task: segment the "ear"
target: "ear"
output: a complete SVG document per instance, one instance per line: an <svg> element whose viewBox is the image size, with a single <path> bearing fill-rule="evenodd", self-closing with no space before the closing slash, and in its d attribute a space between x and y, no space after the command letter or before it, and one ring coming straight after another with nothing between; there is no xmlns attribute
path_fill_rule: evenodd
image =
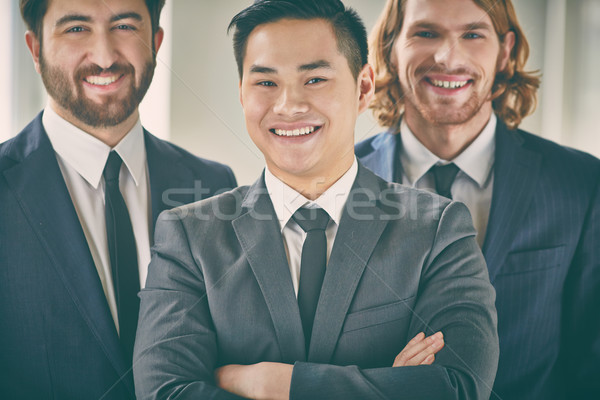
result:
<svg viewBox="0 0 600 400"><path fill-rule="evenodd" d="M158 53L158 51L163 41L164 37L164 31L160 26L157 31L154 35L154 40L155 52Z"/></svg>
<svg viewBox="0 0 600 400"><path fill-rule="evenodd" d="M239 94L239 100L242 107L242 109L244 105L242 93L242 79L240 79L239 82L238 86Z"/></svg>
<svg viewBox="0 0 600 400"><path fill-rule="evenodd" d="M39 61L40 57L40 43L38 39L32 31L28 30L25 34L25 38L26 44L31 54L34 64L36 70L38 74L41 73L40 65Z"/></svg>
<svg viewBox="0 0 600 400"><path fill-rule="evenodd" d="M369 105L374 94L375 87L374 74L373 67L369 64L365 64L358 77L358 84L360 92L359 99L359 114L366 110Z"/></svg>
<svg viewBox="0 0 600 400"><path fill-rule="evenodd" d="M510 57L512 51L515 44L515 35L513 31L510 31L505 34L503 41L500 44L500 53L498 59L497 68L497 72L501 72L507 67Z"/></svg>

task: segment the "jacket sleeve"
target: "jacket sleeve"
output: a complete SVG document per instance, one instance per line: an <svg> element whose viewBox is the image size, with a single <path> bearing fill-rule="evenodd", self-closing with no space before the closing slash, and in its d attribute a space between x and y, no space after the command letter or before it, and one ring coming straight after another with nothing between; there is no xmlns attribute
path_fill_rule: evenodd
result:
<svg viewBox="0 0 600 400"><path fill-rule="evenodd" d="M565 370L567 385L567 390L573 398L600 398L600 381L598 377L600 373L600 317L598 317L598 306L600 302L600 173L596 173L596 190L587 212L583 229L573 258L569 270L565 286L563 320L563 333L560 356L566 361L567 368Z"/></svg>
<svg viewBox="0 0 600 400"><path fill-rule="evenodd" d="M490 283L484 259L476 242L469 212L463 204L454 202L448 205L441 216L432 249L423 268L417 301L414 307L409 338L424 330L428 335L440 330L444 333L445 346L437 355L433 365L426 366L368 369L361 369L356 366L342 366L297 362L294 367L291 388L291 399L402 399L489 399L496 372L499 354L494 290Z"/></svg>
<svg viewBox="0 0 600 400"><path fill-rule="evenodd" d="M215 386L214 378L217 356L216 336L209 311L203 276L192 255L188 238L177 210L163 212L157 221L155 237L156 241L145 288L140 293L141 305L134 354L133 370L137 399L199 399L232 400L241 398Z"/></svg>

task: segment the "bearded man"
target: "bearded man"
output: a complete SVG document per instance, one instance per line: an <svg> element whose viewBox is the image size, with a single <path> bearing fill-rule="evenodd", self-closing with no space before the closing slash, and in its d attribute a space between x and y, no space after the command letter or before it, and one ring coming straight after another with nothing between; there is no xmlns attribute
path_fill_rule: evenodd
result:
<svg viewBox="0 0 600 400"><path fill-rule="evenodd" d="M0 351L2 362L0 392L4 398L38 399L133 399L134 394L131 366L139 303L137 293L145 283L155 220L161 211L211 195L237 185L230 167L198 158L179 148L156 138L141 127L138 106L151 82L163 33L158 23L164 0L22 0L19 5L28 30L25 36L36 70L40 73L48 94L48 105L20 134L0 146Z"/></svg>

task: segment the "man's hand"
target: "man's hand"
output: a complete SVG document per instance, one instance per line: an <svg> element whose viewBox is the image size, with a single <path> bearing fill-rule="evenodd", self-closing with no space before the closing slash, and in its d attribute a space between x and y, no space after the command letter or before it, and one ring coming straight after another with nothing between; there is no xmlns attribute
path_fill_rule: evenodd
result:
<svg viewBox="0 0 600 400"><path fill-rule="evenodd" d="M408 342L404 349L397 355L392 366L394 367L424 365L430 365L434 362L436 353L444 347L443 333L440 331L429 337L425 337L425 333L421 332Z"/></svg>
<svg viewBox="0 0 600 400"><path fill-rule="evenodd" d="M227 365L217 369L215 372L216 383L220 388L240 396L259 400L264 399L289 399L289 395L292 375L293 365L269 362L261 362L261 363L249 365Z"/></svg>

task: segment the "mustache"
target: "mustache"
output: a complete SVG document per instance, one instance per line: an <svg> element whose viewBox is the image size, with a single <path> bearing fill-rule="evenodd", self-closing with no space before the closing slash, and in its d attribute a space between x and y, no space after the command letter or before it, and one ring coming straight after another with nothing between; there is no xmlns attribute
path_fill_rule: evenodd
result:
<svg viewBox="0 0 600 400"><path fill-rule="evenodd" d="M436 65L422 66L418 67L415 71L416 76L417 76L421 79L429 74L457 75L466 75L471 76L474 78L479 78L479 74L469 68L461 67L450 69L442 65Z"/></svg>
<svg viewBox="0 0 600 400"><path fill-rule="evenodd" d="M78 68L74 76L79 80L91 75L112 74L118 74L122 75L130 73L133 74L135 70L132 64L126 63L115 63L108 68L103 68L95 64L85 65Z"/></svg>

